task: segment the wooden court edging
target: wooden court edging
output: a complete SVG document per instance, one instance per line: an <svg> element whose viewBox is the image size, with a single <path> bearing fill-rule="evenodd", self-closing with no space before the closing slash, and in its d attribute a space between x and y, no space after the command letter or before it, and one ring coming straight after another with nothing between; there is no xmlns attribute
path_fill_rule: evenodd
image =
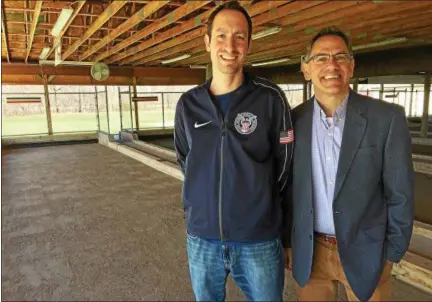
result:
<svg viewBox="0 0 432 302"><path fill-rule="evenodd" d="M176 165L168 162L163 162L159 161L156 157L146 154L145 154L127 146L118 144L118 143L110 141L105 135L100 135L99 139L99 143L117 151L136 160L149 166L154 169L169 175L182 181L184 180L183 175Z"/></svg>
<svg viewBox="0 0 432 302"><path fill-rule="evenodd" d="M428 293L432 295L432 261L423 257L421 257L410 252L407 252L403 259L400 263L394 264L393 268L392 273L396 278L407 283Z"/></svg>
<svg viewBox="0 0 432 302"><path fill-rule="evenodd" d="M420 235L429 239L432 241L432 226L418 221L415 221L414 224L414 230L413 228L414 233ZM431 253L432 255L432 250Z"/></svg>

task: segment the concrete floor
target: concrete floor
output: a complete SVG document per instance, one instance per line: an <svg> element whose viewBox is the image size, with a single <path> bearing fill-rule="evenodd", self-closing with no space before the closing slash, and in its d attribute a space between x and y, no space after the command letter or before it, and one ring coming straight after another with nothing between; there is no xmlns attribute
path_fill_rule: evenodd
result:
<svg viewBox="0 0 432 302"><path fill-rule="evenodd" d="M2 300L97 300L101 301L126 300L193 300L189 279L185 246L185 228L180 202L181 182L101 145L99 144L78 145L19 149L4 151L2 157ZM402 301L431 301L431 296L394 279L394 299ZM240 291L229 281L226 300L245 300ZM285 300L295 300L294 283L287 273ZM343 290L339 299L344 299Z"/></svg>

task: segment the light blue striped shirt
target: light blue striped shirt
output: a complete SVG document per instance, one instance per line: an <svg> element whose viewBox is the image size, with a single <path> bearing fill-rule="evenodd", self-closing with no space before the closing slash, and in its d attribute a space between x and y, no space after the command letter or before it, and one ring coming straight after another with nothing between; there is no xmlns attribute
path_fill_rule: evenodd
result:
<svg viewBox="0 0 432 302"><path fill-rule="evenodd" d="M335 235L335 231L333 217L333 204L335 184L343 132L344 128L348 98L348 94L337 109L333 117L327 117L325 113L320 106L315 98L314 105L312 131L312 181L313 193L314 215L314 231L330 235Z"/></svg>

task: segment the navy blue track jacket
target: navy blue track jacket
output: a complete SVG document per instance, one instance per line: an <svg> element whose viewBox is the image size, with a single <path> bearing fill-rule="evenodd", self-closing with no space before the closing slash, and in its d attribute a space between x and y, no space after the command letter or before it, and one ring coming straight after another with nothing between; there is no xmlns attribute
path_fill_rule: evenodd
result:
<svg viewBox="0 0 432 302"><path fill-rule="evenodd" d="M183 194L182 199L187 221L187 230L191 235L214 240L242 242L252 242L269 240L281 237L281 232L290 233L291 223L290 215L283 214L284 208L283 194L291 167L294 141L290 109L284 94L278 86L268 80L257 78L245 73L245 82L234 94L230 101L228 112L224 118L218 106L212 101L209 91L211 80L184 93L179 100L176 109L174 139L178 162L184 174Z"/></svg>

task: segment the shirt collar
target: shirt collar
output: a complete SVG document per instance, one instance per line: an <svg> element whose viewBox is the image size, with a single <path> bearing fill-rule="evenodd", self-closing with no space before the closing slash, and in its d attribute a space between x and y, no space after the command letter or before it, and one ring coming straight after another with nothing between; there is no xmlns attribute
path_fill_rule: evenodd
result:
<svg viewBox="0 0 432 302"><path fill-rule="evenodd" d="M344 119L346 115L347 106L349 94L347 94L340 105L336 110L335 115L334 113L334 118L336 118L336 120ZM325 113L319 104L315 96L314 98L314 115L318 116L322 118L326 118L326 114Z"/></svg>

